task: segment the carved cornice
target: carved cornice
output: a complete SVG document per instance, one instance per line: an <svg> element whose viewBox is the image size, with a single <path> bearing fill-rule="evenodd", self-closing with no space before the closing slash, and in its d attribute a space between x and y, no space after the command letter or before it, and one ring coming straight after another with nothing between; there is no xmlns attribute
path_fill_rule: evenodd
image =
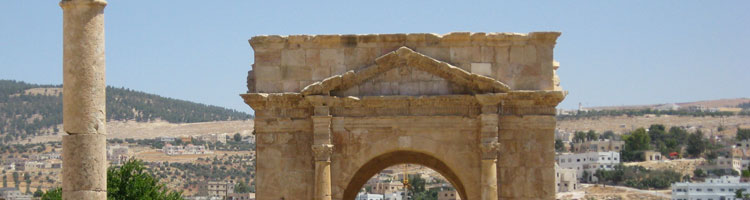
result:
<svg viewBox="0 0 750 200"><path fill-rule="evenodd" d="M453 32L441 35L430 33L388 34L346 35L291 35L287 36L275 35L264 35L252 37L249 42L253 49L257 51L287 48L289 49L314 47L323 48L356 47L371 47L381 45L389 45L398 44L410 46L470 46L479 44L489 46L509 46L513 44L521 44L531 42L555 44L556 39L562 34L559 32L532 32L527 34L521 33L515 33Z"/></svg>
<svg viewBox="0 0 750 200"><path fill-rule="evenodd" d="M333 152L333 149L334 145L330 144L316 144L311 146L316 161L330 161L330 158Z"/></svg>

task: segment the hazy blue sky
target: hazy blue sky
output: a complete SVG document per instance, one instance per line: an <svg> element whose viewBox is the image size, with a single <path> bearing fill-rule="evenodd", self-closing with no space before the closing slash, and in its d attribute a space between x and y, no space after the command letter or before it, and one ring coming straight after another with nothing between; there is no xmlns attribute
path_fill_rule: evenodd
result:
<svg viewBox="0 0 750 200"><path fill-rule="evenodd" d="M501 32L561 31L554 58L562 64L558 72L564 88L570 92L560 108L575 108L580 101L585 106L665 103L725 98L750 97L750 1L630 1L626 3L609 1L550 1L546 2L516 1L507 2L431 1L309 1L297 2L275 1L225 1L185 0L177 1L135 0L110 0L106 9L107 83L170 97L226 107L251 112L238 95L245 92L246 74L253 62L252 51L246 40L255 35L274 34L346 34L424 32L445 33L454 31ZM0 79L12 79L45 84L60 84L62 80L62 12L56 0L17 0L3 2L0 8Z"/></svg>

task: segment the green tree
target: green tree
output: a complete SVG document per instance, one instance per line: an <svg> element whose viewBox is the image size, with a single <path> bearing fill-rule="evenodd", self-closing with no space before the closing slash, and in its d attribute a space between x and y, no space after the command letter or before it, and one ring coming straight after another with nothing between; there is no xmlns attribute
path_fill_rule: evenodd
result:
<svg viewBox="0 0 750 200"><path fill-rule="evenodd" d="M603 139L608 139L612 140L617 139L614 137L616 137L613 131L605 131L600 137Z"/></svg>
<svg viewBox="0 0 750 200"><path fill-rule="evenodd" d="M700 130L695 133L689 135L687 141L687 146L686 151L689 155L693 157L697 157L701 155L705 150L707 145L707 141L704 140L702 132Z"/></svg>
<svg viewBox="0 0 750 200"><path fill-rule="evenodd" d="M31 180L29 179L27 179L25 180L26 184L26 189L25 194L31 194L30 186L31 182Z"/></svg>
<svg viewBox="0 0 750 200"><path fill-rule="evenodd" d="M693 176L696 177L705 177L708 175L701 169L695 169L693 172Z"/></svg>
<svg viewBox="0 0 750 200"><path fill-rule="evenodd" d="M736 140L738 140L738 141L750 139L750 129L745 129L739 128L737 129Z"/></svg>
<svg viewBox="0 0 750 200"><path fill-rule="evenodd" d="M565 152L568 150L565 147L565 145L561 139L556 139L555 142L555 150L558 152Z"/></svg>
<svg viewBox="0 0 750 200"><path fill-rule="evenodd" d="M158 179L147 172L141 160L132 159L125 162L121 167L112 167L108 169L107 178L107 193L108 199L122 200L131 199L149 199L172 200L178 200L182 199L180 192L169 191L164 184L159 183Z"/></svg>
<svg viewBox="0 0 750 200"><path fill-rule="evenodd" d="M17 172L13 172L12 174L14 183L15 184L15 188L17 188L18 190L19 186L19 182L20 184L19 178L19 174Z"/></svg>
<svg viewBox="0 0 750 200"><path fill-rule="evenodd" d="M585 141L586 137L586 133L582 132L576 132L574 135L573 141L576 142L581 142Z"/></svg>
<svg viewBox="0 0 750 200"><path fill-rule="evenodd" d="M7 175L3 175L3 186L4 188L7 187Z"/></svg>
<svg viewBox="0 0 750 200"><path fill-rule="evenodd" d="M58 188L51 189L47 191L47 192L43 194L41 200L61 200L62 198L62 188Z"/></svg>
<svg viewBox="0 0 750 200"><path fill-rule="evenodd" d="M235 142L240 142L242 139L241 135L239 133L235 133L237 134L234 134L233 138Z"/></svg>
<svg viewBox="0 0 750 200"><path fill-rule="evenodd" d="M599 137L597 133L593 130L589 130L586 134L586 139L590 141L593 141L598 139Z"/></svg>
<svg viewBox="0 0 750 200"><path fill-rule="evenodd" d="M623 161L644 161L643 155L643 151L649 150L650 146L650 141L651 141L650 137L643 128L638 128L629 135L622 136L625 142L624 148L621 153L621 158L622 156Z"/></svg>
<svg viewBox="0 0 750 200"><path fill-rule="evenodd" d="M41 189L41 186L38 186L36 190L33 194L33 197L42 197L44 193Z"/></svg>
<svg viewBox="0 0 750 200"><path fill-rule="evenodd" d="M237 193L248 193L252 192L249 190L251 189L250 186L243 181L240 181L236 187L234 188L234 192Z"/></svg>
<svg viewBox="0 0 750 200"><path fill-rule="evenodd" d="M653 144L658 144L659 141L663 141L665 140L666 132L665 126L661 124L651 124L649 128L648 133L651 140Z"/></svg>

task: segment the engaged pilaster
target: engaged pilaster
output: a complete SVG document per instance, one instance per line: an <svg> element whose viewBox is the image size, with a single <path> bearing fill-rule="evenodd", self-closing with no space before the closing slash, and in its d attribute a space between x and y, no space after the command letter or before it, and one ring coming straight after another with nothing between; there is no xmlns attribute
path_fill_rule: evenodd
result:
<svg viewBox="0 0 750 200"><path fill-rule="evenodd" d="M315 164L315 200L331 200L332 196L331 189L331 172L330 168L331 162L331 157L334 147L331 141L331 118L328 99L330 97L322 96L309 96L305 98L314 105L314 116L312 116L313 128L313 141L312 150L314 154Z"/></svg>
<svg viewBox="0 0 750 200"><path fill-rule="evenodd" d="M482 114L480 114L481 130L480 129L481 137L480 149L481 151L481 200L498 200L497 162L499 142L498 138L499 122L499 106L503 96L499 94L487 94L485 95L476 95L476 97L481 106Z"/></svg>
<svg viewBox="0 0 750 200"><path fill-rule="evenodd" d="M106 200L106 116L105 105L106 97L105 69L104 20L103 11L108 2L104 0L63 0L59 3L63 11L63 119L64 130L68 135L63 136L63 199Z"/></svg>

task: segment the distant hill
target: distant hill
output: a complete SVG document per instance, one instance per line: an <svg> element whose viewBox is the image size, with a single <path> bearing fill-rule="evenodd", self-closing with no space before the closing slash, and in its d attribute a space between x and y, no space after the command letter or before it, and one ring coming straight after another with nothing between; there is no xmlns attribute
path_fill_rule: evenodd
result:
<svg viewBox="0 0 750 200"><path fill-rule="evenodd" d="M42 135L60 132L56 129L62 122L62 85L39 85L10 80L0 80L0 141L7 142L38 135ZM237 120L245 120L254 117L246 113L220 107L196 103L183 100L174 99L123 88L118 88L107 86L107 121L130 121L147 122L160 120L172 123L186 123Z"/></svg>
<svg viewBox="0 0 750 200"><path fill-rule="evenodd" d="M746 108L750 103L750 98L736 98L732 99L727 99L709 100L692 102L674 103L676 105L682 107L703 107L707 108L730 107L737 107ZM668 105L670 104L653 104L649 105L637 105L615 106L587 107L584 108L587 110L625 110L648 109L656 109L662 106Z"/></svg>

